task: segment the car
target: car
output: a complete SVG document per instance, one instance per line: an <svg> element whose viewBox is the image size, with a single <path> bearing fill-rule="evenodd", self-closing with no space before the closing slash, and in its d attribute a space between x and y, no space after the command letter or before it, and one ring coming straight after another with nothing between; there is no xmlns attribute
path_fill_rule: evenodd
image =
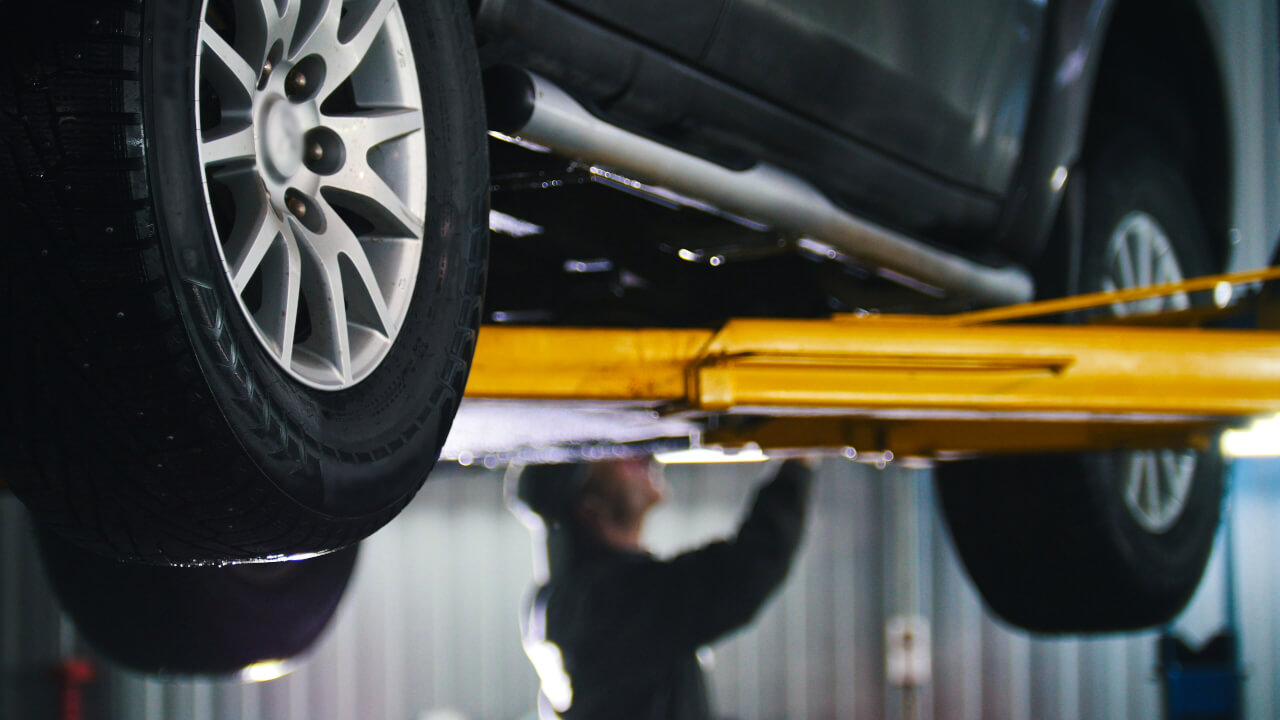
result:
<svg viewBox="0 0 1280 720"><path fill-rule="evenodd" d="M945 4L819 0L187 0L168 2L54 0L8 6L0 68L0 182L4 182L4 345L8 348L1 471L40 521L91 551L156 564L220 564L329 552L371 534L408 502L435 463L461 398L480 323L711 326L738 315L808 317L861 308L931 312L1170 281L1265 262L1266 246L1237 243L1239 158L1258 136L1229 75L1261 63L1223 29L1243 25L1252 7L1183 0L982 0ZM940 467L937 486L959 553L991 608L1014 624L1045 631L1115 630L1163 623L1190 599L1211 548L1222 488L1222 462L1212 450L970 460ZM1145 313L1190 302L1178 295L1112 310Z"/></svg>

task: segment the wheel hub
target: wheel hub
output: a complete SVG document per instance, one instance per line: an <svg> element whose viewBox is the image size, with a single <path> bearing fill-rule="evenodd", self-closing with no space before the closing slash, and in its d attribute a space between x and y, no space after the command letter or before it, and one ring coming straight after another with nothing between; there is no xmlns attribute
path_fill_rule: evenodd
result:
<svg viewBox="0 0 1280 720"><path fill-rule="evenodd" d="M289 101L282 98L269 103L263 116L260 147L264 148L265 164L276 176L278 181L286 181L294 176L303 167L304 141L304 132L302 122Z"/></svg>

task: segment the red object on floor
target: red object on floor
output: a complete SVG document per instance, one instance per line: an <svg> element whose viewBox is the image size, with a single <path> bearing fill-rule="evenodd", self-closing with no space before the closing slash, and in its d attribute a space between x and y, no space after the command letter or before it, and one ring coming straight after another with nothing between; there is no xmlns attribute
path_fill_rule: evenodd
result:
<svg viewBox="0 0 1280 720"><path fill-rule="evenodd" d="M90 661L84 658L66 658L54 669L59 681L59 720L84 720L83 687L91 682L96 676L96 670Z"/></svg>

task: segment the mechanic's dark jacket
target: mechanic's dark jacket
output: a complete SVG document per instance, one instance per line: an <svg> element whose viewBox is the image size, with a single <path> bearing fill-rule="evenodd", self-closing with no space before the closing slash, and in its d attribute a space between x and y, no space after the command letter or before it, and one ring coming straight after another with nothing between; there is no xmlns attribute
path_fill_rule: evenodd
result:
<svg viewBox="0 0 1280 720"><path fill-rule="evenodd" d="M747 624L785 578L802 535L811 472L803 463L785 462L774 479L758 491L750 513L733 539L714 543L665 561L643 553L622 552L595 545L576 544L572 558L558 568L553 564L550 582L539 590L535 600L545 608L545 638L559 648L572 688L572 705L561 716L567 720L597 719L620 720L632 719L675 720L710 718L706 684L695 655L697 648Z"/></svg>

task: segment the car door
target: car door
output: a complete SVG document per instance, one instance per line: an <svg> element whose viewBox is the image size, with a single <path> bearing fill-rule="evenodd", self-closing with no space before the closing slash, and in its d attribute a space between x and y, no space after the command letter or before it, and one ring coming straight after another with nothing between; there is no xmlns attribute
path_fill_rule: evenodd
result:
<svg viewBox="0 0 1280 720"><path fill-rule="evenodd" d="M641 3L634 0L558 0L559 3L607 25L618 31L644 41L687 60L696 59L704 50L726 0L647 0Z"/></svg>
<svg viewBox="0 0 1280 720"><path fill-rule="evenodd" d="M826 127L856 139L895 158L957 184L988 193L1005 192L1022 142L1047 0L730 0L701 64L706 70Z"/></svg>

